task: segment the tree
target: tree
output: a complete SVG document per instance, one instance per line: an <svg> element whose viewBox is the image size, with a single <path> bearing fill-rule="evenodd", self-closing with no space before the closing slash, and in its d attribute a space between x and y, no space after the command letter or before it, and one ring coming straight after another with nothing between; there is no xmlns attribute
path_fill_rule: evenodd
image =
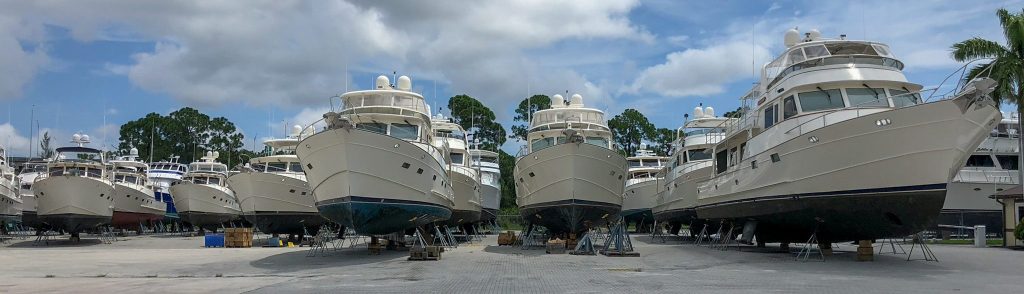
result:
<svg viewBox="0 0 1024 294"><path fill-rule="evenodd" d="M659 128L654 131L652 136L647 140L651 142L650 149L660 156L668 156L672 155L672 144L676 137L676 131L668 128Z"/></svg>
<svg viewBox="0 0 1024 294"><path fill-rule="evenodd" d="M617 115L608 121L608 125L613 135L613 139L620 148L624 155L629 156L633 155L639 148L643 140L654 136L656 129L654 125L648 121L646 117L636 109L625 109L622 114Z"/></svg>
<svg viewBox="0 0 1024 294"><path fill-rule="evenodd" d="M143 117L136 120L130 121L121 126L119 148L122 153L134 147L138 149L142 159L163 160L175 155L180 156L182 164L200 159L207 151L217 151L220 155L217 160L222 163L231 164L237 163L244 137L230 121L223 117L211 118L195 109L186 107L173 112L166 116L162 116L156 113L150 113Z"/></svg>
<svg viewBox="0 0 1024 294"><path fill-rule="evenodd" d="M501 176L499 182L501 190L501 196L500 207L504 210L508 208L518 207L516 201L516 192L514 175L513 173L516 161L515 157L499 149L499 165Z"/></svg>
<svg viewBox="0 0 1024 294"><path fill-rule="evenodd" d="M48 131L44 133L40 141L40 148L38 156L43 159L47 159L51 158L54 154L54 150L51 144L51 137L49 136Z"/></svg>
<svg viewBox="0 0 1024 294"><path fill-rule="evenodd" d="M970 80L980 76L988 76L996 81L996 89L990 96L998 103L1004 102L1016 104L1018 113L1024 113L1024 10L1016 14L1011 13L1005 9L998 9L996 13L1003 31L1006 45L997 42L976 37L952 45L952 57L959 62L970 61L978 59L994 59L994 60L980 64L972 68L966 78ZM1019 141L1020 151L1024 152L1024 140ZM1024 153L1021 154L1019 166L1024 166ZM1024 184L1024 173L1020 173L1020 180ZM1023 123L1018 127L1024 127Z"/></svg>
<svg viewBox="0 0 1024 294"><path fill-rule="evenodd" d="M457 95L450 98L448 104L453 120L469 132L473 133L472 139L479 140L480 148L493 151L497 151L506 140L506 133L502 125L496 121L496 117L493 111L476 99L466 95Z"/></svg>
<svg viewBox="0 0 1024 294"><path fill-rule="evenodd" d="M543 95L535 95L522 100L515 111L516 115L513 119L514 122L519 122L524 124L514 125L511 127L512 133L509 138L517 139L522 141L526 141L530 120L533 113L537 111L551 108L551 104L550 97Z"/></svg>
<svg viewBox="0 0 1024 294"><path fill-rule="evenodd" d="M737 107L737 109L733 111L729 111L723 114L723 117L730 118L738 118L742 116L744 112L742 105L741 107Z"/></svg>

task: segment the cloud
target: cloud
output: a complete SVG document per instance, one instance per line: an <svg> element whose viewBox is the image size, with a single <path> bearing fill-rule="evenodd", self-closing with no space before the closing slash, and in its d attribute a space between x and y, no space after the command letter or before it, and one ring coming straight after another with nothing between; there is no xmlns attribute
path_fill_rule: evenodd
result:
<svg viewBox="0 0 1024 294"><path fill-rule="evenodd" d="M753 57L751 53L752 48L759 55L766 55L768 51L763 45L751 48L751 44L737 41L727 41L727 42L702 48L693 48L670 53L665 58L665 62L643 70L633 83L622 90L628 93L650 93L673 97L714 95L724 92L726 84L751 77Z"/></svg>
<svg viewBox="0 0 1024 294"><path fill-rule="evenodd" d="M8 155L12 155L16 153L27 153L29 147L30 141L27 137L19 133L15 127L9 123L0 124L0 144L8 151Z"/></svg>
<svg viewBox="0 0 1024 294"><path fill-rule="evenodd" d="M0 14L0 67L3 71L3 78L0 78L0 101L21 97L23 89L50 61L49 57L42 46L31 41L25 34L25 30L31 30L19 23L17 19ZM36 46L32 49L27 49L22 46L22 39Z"/></svg>

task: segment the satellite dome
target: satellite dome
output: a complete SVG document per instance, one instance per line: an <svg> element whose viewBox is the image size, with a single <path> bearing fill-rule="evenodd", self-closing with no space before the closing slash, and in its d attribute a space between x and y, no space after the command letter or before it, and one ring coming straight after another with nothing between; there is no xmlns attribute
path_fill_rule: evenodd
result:
<svg viewBox="0 0 1024 294"><path fill-rule="evenodd" d="M211 157L213 156L213 152L211 151L207 151L206 153L206 157Z"/></svg>
<svg viewBox="0 0 1024 294"><path fill-rule="evenodd" d="M558 94L557 94L550 97L550 103L552 108L563 108L565 105L564 99L562 95Z"/></svg>
<svg viewBox="0 0 1024 294"><path fill-rule="evenodd" d="M82 136L81 134L76 133L72 136L72 140L75 142L77 142L81 140Z"/></svg>
<svg viewBox="0 0 1024 294"><path fill-rule="evenodd" d="M821 35L820 31L816 29L813 29L808 32L809 39L812 41L817 41L821 39Z"/></svg>
<svg viewBox="0 0 1024 294"><path fill-rule="evenodd" d="M800 41L800 34L796 27L792 29L788 30L787 30L784 36L784 45L788 48L793 46L799 43Z"/></svg>
<svg viewBox="0 0 1024 294"><path fill-rule="evenodd" d="M579 94L573 94L571 97L570 101L570 105L572 106L579 107L583 107L583 97Z"/></svg>
<svg viewBox="0 0 1024 294"><path fill-rule="evenodd" d="M704 115L708 117L714 117L715 115L714 109L713 108L709 106L710 107L706 107L704 111Z"/></svg>
<svg viewBox="0 0 1024 294"><path fill-rule="evenodd" d="M411 83L411 79L408 77L403 75L399 77L396 83L399 90L407 91L411 91L412 86Z"/></svg>
<svg viewBox="0 0 1024 294"><path fill-rule="evenodd" d="M219 158L219 152L217 151L213 151L212 154L213 158Z"/></svg>
<svg viewBox="0 0 1024 294"><path fill-rule="evenodd" d="M694 112L694 119L699 119L704 117L704 112L703 108L699 107L695 107Z"/></svg>
<svg viewBox="0 0 1024 294"><path fill-rule="evenodd" d="M88 135L84 134L82 135L81 135L80 139L82 140L80 141L86 142L90 141L90 137Z"/></svg>
<svg viewBox="0 0 1024 294"><path fill-rule="evenodd" d="M381 75L376 78L376 83L375 88L378 89L391 89L389 80L386 75Z"/></svg>
<svg viewBox="0 0 1024 294"><path fill-rule="evenodd" d="M137 148L134 147L129 150L129 155L136 156L140 155L139 154L139 152Z"/></svg>

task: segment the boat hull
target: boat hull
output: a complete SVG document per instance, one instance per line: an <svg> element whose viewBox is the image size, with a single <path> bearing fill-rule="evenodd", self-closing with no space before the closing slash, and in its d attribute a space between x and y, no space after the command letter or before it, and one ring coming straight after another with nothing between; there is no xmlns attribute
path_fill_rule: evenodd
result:
<svg viewBox="0 0 1024 294"><path fill-rule="evenodd" d="M52 176L37 181L32 185L37 197L38 217L41 222L46 223L51 229L60 229L70 232L77 232L94 228L97 226L110 223L113 213L113 203L112 199L113 185L108 181L99 179L73 176Z"/></svg>
<svg viewBox="0 0 1024 294"><path fill-rule="evenodd" d="M314 234L326 220L320 216L315 204L315 199L303 176L255 172L246 172L231 176L228 180L231 187L239 201L243 218L258 228L261 232L275 234L301 234L306 231Z"/></svg>
<svg viewBox="0 0 1024 294"><path fill-rule="evenodd" d="M120 183L114 183L115 187L113 195L114 205L114 211L111 223L114 227L123 228L139 228L140 224L147 224L152 221L158 221L164 217L165 211L154 206L163 204L157 202L152 191L148 189L134 185L128 185Z"/></svg>
<svg viewBox="0 0 1024 294"><path fill-rule="evenodd" d="M301 141L296 151L316 200L316 205L321 215L330 220L353 228L357 233L369 235L394 233L433 222L446 220L451 217L451 210L454 204L447 171L442 167L443 157L439 152L418 142L410 142L384 135L357 129L330 129L310 136Z"/></svg>
<svg viewBox="0 0 1024 294"><path fill-rule="evenodd" d="M661 183L661 179L656 180L650 180L633 184L625 187L622 208L620 215L630 222L650 224L654 221L652 207L655 206L659 189L658 184Z"/></svg>
<svg viewBox="0 0 1024 294"><path fill-rule="evenodd" d="M468 223L473 223L478 222L481 218L481 212L480 195L478 187L477 175L474 170L462 167L455 167L452 173L453 192L455 205L452 210L452 215L446 223L448 225L456 226Z"/></svg>
<svg viewBox="0 0 1024 294"><path fill-rule="evenodd" d="M170 187L170 191L174 198L180 219L194 226L209 229L216 229L223 223L238 219L241 213L237 206L237 202L225 201L225 199L234 199L233 193L225 187L217 185L197 184L183 182Z"/></svg>
<svg viewBox="0 0 1024 294"><path fill-rule="evenodd" d="M518 160L514 170L517 187L517 200L523 218L530 223L544 226L553 233L577 233L608 222L621 211L624 182L623 178L627 167L625 158L613 150L589 144L568 143L553 146L533 152Z"/></svg>
<svg viewBox="0 0 1024 294"><path fill-rule="evenodd" d="M481 212L481 221L493 221L497 219L497 215L499 214L499 210L495 209L493 209L483 208Z"/></svg>
<svg viewBox="0 0 1024 294"><path fill-rule="evenodd" d="M680 169L676 172L681 173L666 184L667 188L663 193L657 204L651 209L655 219L659 222L666 222L674 225L687 224L692 223L696 217L697 195L697 191L698 183L708 180L713 176L713 168L710 161L704 162L692 163L692 170Z"/></svg>
<svg viewBox="0 0 1024 294"><path fill-rule="evenodd" d="M383 235L446 220L452 217L452 210L448 207L437 204L424 202L400 201L388 198L348 196L317 203L320 214L335 222L354 228L358 228L357 233L368 235Z"/></svg>
<svg viewBox="0 0 1024 294"><path fill-rule="evenodd" d="M962 97L871 114L842 121L804 133L773 148L755 155L760 165L757 169L743 169L718 176L702 186L699 195L698 217L712 221L725 220L738 224L752 220L757 221L756 237L762 242L805 242L817 230L819 240L831 242L877 239L904 236L921 231L934 223L942 207L949 181L999 120L999 113L995 107L984 103L969 103ZM857 152L836 152L836 150L857 150ZM751 166L745 160L740 166Z"/></svg>

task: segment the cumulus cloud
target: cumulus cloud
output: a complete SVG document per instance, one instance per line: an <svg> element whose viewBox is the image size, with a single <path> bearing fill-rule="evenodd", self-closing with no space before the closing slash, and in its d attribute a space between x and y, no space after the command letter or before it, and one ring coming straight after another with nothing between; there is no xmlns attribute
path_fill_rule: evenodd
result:
<svg viewBox="0 0 1024 294"><path fill-rule="evenodd" d="M8 100L21 97L24 86L29 83L50 60L43 47L37 43L31 42L31 39L24 35L26 28L14 18L0 14L0 67L3 71L3 78L0 78L0 100ZM21 39L35 45L35 49L27 49L23 48Z"/></svg>
<svg viewBox="0 0 1024 294"><path fill-rule="evenodd" d="M753 60L751 44L735 41L728 42L701 48L693 48L670 53L666 57L666 62L644 69L634 82L624 90L630 93L651 93L674 97L712 95L723 92L726 84L742 79L751 77ZM752 49L759 55L766 55L768 51L764 46L756 46Z"/></svg>
<svg viewBox="0 0 1024 294"><path fill-rule="evenodd" d="M7 155L11 155L16 152L27 152L30 142L26 135L20 134L16 128L9 123L0 124L0 144L10 153Z"/></svg>

